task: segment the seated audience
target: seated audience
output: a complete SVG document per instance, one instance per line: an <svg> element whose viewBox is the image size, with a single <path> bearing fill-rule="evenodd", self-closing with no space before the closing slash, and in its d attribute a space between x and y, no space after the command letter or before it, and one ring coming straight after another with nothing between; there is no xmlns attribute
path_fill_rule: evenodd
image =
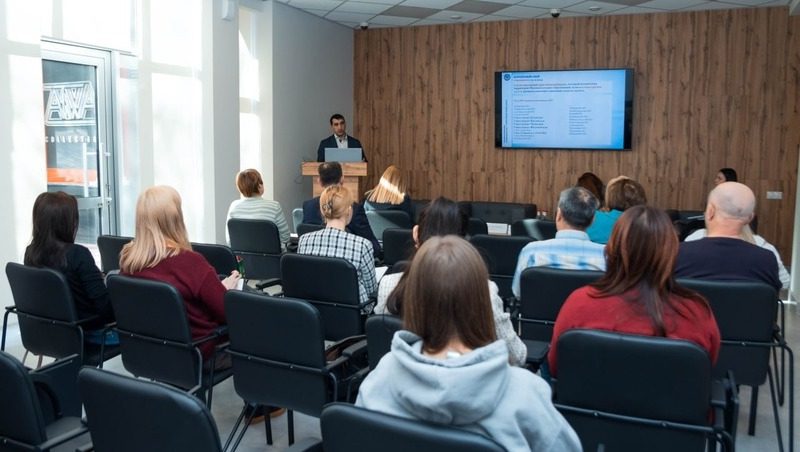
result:
<svg viewBox="0 0 800 452"><path fill-rule="evenodd" d="M721 168L717 174L714 180L714 185L719 185L725 182L738 182L738 177L736 171L732 168Z"/></svg>
<svg viewBox="0 0 800 452"><path fill-rule="evenodd" d="M716 187L710 192L705 212L706 238L681 243L674 275L679 278L690 278L711 280L734 281L750 280L761 281L779 290L782 286L775 256L765 249L741 239L744 227L750 223L755 206L755 196L750 188L737 182L724 182Z"/></svg>
<svg viewBox="0 0 800 452"><path fill-rule="evenodd" d="M577 180L576 186L582 187L588 190L596 197L599 202L598 208L602 208L605 197L605 186L600 178L592 172L585 172Z"/></svg>
<svg viewBox="0 0 800 452"><path fill-rule="evenodd" d="M406 186L399 169L395 165L390 165L384 172L376 186L365 194L364 208L368 211L395 210L406 212L413 223L414 214L410 197L406 192Z"/></svg>
<svg viewBox="0 0 800 452"><path fill-rule="evenodd" d="M592 241L603 244L607 243L614 225L617 220L625 210L631 207L648 203L646 197L643 187L637 182L625 176L620 176L609 181L605 194L605 210L597 210L593 223L586 231Z"/></svg>
<svg viewBox="0 0 800 452"><path fill-rule="evenodd" d="M770 251L775 256L778 268L779 276L783 289L788 289L791 280L790 275L783 263L783 262L777 249L772 244L768 242L761 236L753 233L749 225L745 225L742 229L740 238L748 242ZM707 236L707 230L703 228L695 231L685 238L685 241L693 241L702 239Z"/></svg>
<svg viewBox="0 0 800 452"><path fill-rule="evenodd" d="M353 216L353 203L352 196L347 188L339 185L332 185L325 188L320 197L320 209L326 225L324 229L305 234L300 237L298 247L298 254L340 258L348 260L357 270L360 302L365 303L375 294L377 287L372 245L368 240L345 231Z"/></svg>
<svg viewBox="0 0 800 452"><path fill-rule="evenodd" d="M169 283L176 288L183 299L193 340L208 335L226 322L223 300L225 292L236 287L240 277L237 271L233 271L230 276L220 281L215 270L202 255L192 251L184 223L180 196L174 188L167 186L155 186L147 189L140 195L136 205L135 238L122 249L120 260L121 274ZM199 346L204 358L210 358L216 344L210 341Z"/></svg>
<svg viewBox="0 0 800 452"><path fill-rule="evenodd" d="M530 242L520 252L516 269L512 283L512 290L516 297L520 297L520 280L521 274L526 268L538 266L567 269L604 271L606 267L603 245L590 241L586 230L592 223L597 207L598 202L592 193L581 187L572 187L561 192L556 213L556 237L549 240Z"/></svg>
<svg viewBox="0 0 800 452"><path fill-rule="evenodd" d="M416 248L432 237L449 235L466 236L468 217L455 201L440 197L429 203L420 213L419 224L413 227L412 234ZM488 283L496 337L504 341L508 346L511 365L524 365L527 353L525 345L516 333L509 314L504 311L503 302L498 293L498 289L495 283L489 279ZM379 284L377 303L374 312L378 314L390 313L394 315L402 315L402 306L404 295L404 289L407 273L395 273L384 275Z"/></svg>
<svg viewBox="0 0 800 452"><path fill-rule="evenodd" d="M346 231L369 240L372 244L375 257L379 256L381 251L381 246L378 240L375 236L371 228L362 205L354 201L353 206L353 216L351 222L346 226ZM318 183L323 189L332 185L341 185L343 178L342 168L340 162L326 162L320 164L318 168ZM303 203L303 223L320 225L324 223L320 211L320 197L315 197Z"/></svg>
<svg viewBox="0 0 800 452"><path fill-rule="evenodd" d="M562 306L555 323L550 350L548 354L549 370L552 375L557 375L557 341L561 334L570 329L595 329L616 332L690 340L707 350L712 363L716 361L720 346L720 335L716 321L708 304L702 296L677 284L672 274L679 243L669 218L663 211L648 206L637 206L625 211L616 224L606 249L607 259L607 273L597 282L574 291Z"/></svg>
<svg viewBox="0 0 800 452"><path fill-rule="evenodd" d="M236 181L237 187L243 198L233 201L229 208L226 221L232 219L243 219L266 220L273 222L278 228L280 241L283 249L290 238L290 231L281 207L278 201L263 199L264 184L260 173L254 169L247 169L238 173ZM226 237L230 243L228 232L226 227Z"/></svg>
<svg viewBox="0 0 800 452"><path fill-rule="evenodd" d="M102 330L103 326L114 321L114 317L103 275L97 267L90 251L85 247L75 243L79 222L78 204L76 198L62 191L41 193L36 199L33 208L33 222L32 239L24 254L24 265L49 268L59 271L65 276L71 292L77 315L80 320L97 317L84 325L86 342L113 344L119 342L115 333L103 337Z"/></svg>
<svg viewBox="0 0 800 452"><path fill-rule="evenodd" d="M582 446L574 431L552 404L550 387L538 376L526 370L509 366L508 349L504 342L496 339L487 284L488 275L485 264L477 251L461 237L431 237L422 244L408 270L405 296L402 308L404 329L396 333L392 341L391 352L385 355L361 385L356 405L397 416L448 425L489 436L510 451L580 451Z"/></svg>

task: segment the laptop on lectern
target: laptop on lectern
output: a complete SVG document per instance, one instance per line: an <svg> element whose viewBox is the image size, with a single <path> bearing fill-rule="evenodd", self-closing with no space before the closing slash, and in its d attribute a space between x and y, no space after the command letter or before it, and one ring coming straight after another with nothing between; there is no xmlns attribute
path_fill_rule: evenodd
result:
<svg viewBox="0 0 800 452"><path fill-rule="evenodd" d="M362 148L349 148L327 147L325 150L325 162L362 162Z"/></svg>

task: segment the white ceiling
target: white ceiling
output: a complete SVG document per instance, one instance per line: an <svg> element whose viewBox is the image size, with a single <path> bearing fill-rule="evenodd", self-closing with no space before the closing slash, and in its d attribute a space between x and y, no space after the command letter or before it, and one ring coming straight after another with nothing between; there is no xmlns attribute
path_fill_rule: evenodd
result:
<svg viewBox="0 0 800 452"><path fill-rule="evenodd" d="M357 28L364 22L371 28L444 24L486 21L499 21L538 18L551 18L551 8L559 9L560 17L588 16L724 9L755 7L788 6L791 0L600 0L276 0L286 4L352 28Z"/></svg>

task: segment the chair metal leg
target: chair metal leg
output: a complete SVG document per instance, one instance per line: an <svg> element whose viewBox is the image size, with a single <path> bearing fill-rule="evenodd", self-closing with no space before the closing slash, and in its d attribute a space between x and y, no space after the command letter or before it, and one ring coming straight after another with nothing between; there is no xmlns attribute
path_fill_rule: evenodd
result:
<svg viewBox="0 0 800 452"><path fill-rule="evenodd" d="M789 390L788 400L789 420L788 428L789 432L789 451L794 452L794 418L795 414L794 405L795 396L794 391L794 358L792 350L785 346L784 349L789 358L789 384L788 382Z"/></svg>
<svg viewBox="0 0 800 452"><path fill-rule="evenodd" d="M780 421L779 416L777 399L776 394L774 381L771 368L767 368L767 373L772 405L775 427L778 438L779 452L784 452L783 438L780 426Z"/></svg>
<svg viewBox="0 0 800 452"><path fill-rule="evenodd" d="M248 405L249 404L245 403L243 408L234 425L232 430L229 435L222 450L223 452L227 450L239 427L239 426L247 411Z"/></svg>
<svg viewBox="0 0 800 452"><path fill-rule="evenodd" d="M264 416L265 421L266 439L267 445L273 445L273 439L271 425L271 418L267 408L262 406L261 409Z"/></svg>
<svg viewBox="0 0 800 452"><path fill-rule="evenodd" d="M287 417L288 433L289 445L291 446L294 442L294 431L293 414L293 410L287 410Z"/></svg>
<svg viewBox="0 0 800 452"><path fill-rule="evenodd" d="M785 362L785 349L781 348L781 353L780 366L778 366L777 350L773 346L772 351L772 355L773 367L776 369L775 374L775 378L777 385L777 393L779 406L783 406L785 402L786 371Z"/></svg>
<svg viewBox="0 0 800 452"><path fill-rule="evenodd" d="M232 447L228 452L233 452L237 449L240 442L249 426L252 419L257 411L255 405L248 415L246 420L243 426ZM247 409L248 405L244 408Z"/></svg>
<svg viewBox="0 0 800 452"><path fill-rule="evenodd" d="M750 411L748 427L748 436L754 436L755 432L756 416L758 401L758 396L759 386L751 386L751 390Z"/></svg>
<svg viewBox="0 0 800 452"><path fill-rule="evenodd" d="M7 332L7 327L8 317L10 313L12 312L7 310L4 315L2 333L2 339L0 342L0 351L5 351L6 336Z"/></svg>

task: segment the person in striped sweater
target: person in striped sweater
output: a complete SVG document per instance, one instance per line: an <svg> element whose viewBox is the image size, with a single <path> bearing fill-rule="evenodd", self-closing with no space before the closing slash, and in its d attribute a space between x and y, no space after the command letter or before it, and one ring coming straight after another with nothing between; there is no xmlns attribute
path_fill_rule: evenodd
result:
<svg viewBox="0 0 800 452"><path fill-rule="evenodd" d="M248 219L267 220L275 223L278 229L283 250L290 237L290 231L281 206L278 201L263 199L264 184L260 173L254 169L247 169L238 173L236 180L237 187L242 196L241 199L233 201L229 208L226 221L232 219ZM226 238L229 244L230 238L226 229Z"/></svg>

